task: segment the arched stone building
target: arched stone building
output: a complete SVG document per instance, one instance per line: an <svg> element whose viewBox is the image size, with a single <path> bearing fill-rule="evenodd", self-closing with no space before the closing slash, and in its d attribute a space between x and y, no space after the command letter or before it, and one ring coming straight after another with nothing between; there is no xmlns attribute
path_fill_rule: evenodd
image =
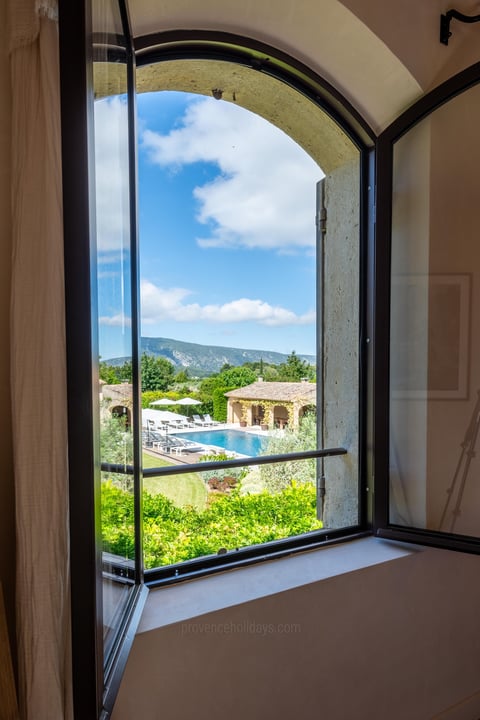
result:
<svg viewBox="0 0 480 720"><path fill-rule="evenodd" d="M237 422L248 425L265 425L271 428L296 427L303 414L309 409L316 409L316 384L304 381L300 382L272 382L256 381L250 385L230 391L225 394L228 399L227 414L227 422L233 423Z"/></svg>
<svg viewBox="0 0 480 720"><path fill-rule="evenodd" d="M126 418L126 426L131 427L132 409L132 386L129 382L115 385L109 385L100 383L100 400L103 411L109 414Z"/></svg>

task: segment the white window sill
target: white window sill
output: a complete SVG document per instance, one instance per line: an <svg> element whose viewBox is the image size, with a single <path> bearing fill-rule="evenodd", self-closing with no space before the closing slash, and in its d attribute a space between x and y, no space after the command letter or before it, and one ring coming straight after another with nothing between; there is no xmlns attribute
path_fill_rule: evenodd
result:
<svg viewBox="0 0 480 720"><path fill-rule="evenodd" d="M367 567L404 558L425 549L419 546L368 537L323 548L307 551L279 559L264 562L189 581L182 582L177 585L152 589L147 600L137 633L143 633L178 622L182 622L202 615L347 573L355 572Z"/></svg>

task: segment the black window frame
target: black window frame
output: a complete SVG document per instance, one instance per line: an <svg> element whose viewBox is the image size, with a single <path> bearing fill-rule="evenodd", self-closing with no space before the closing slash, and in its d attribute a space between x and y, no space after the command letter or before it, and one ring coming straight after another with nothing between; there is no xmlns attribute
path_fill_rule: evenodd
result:
<svg viewBox="0 0 480 720"><path fill-rule="evenodd" d="M373 429L374 425L373 381L374 257L374 134L360 115L332 86L304 65L283 53L250 39L230 34L204 31L181 31L136 39L131 51L138 63L151 62L155 54L163 59L184 58L189 55L239 62L285 82L319 105L348 135L360 151L360 284L359 383L359 521L357 526L312 535L295 537L247 548L225 562L225 555L186 562L159 572L151 571L143 577L141 565L136 576L137 594L127 609L107 676L102 665L102 557L98 521L100 460L96 451L99 430L94 419L98 388L93 378L98 377L98 362L92 330L94 310L91 248L89 238L91 233L89 208L94 206L88 167L92 167L91 149L88 140L92 130L93 81L91 72L93 39L90 1L82 0L74 4L60 3L60 47L64 224L65 238L66 321L69 445L72 617L72 641L75 717L109 717L149 585L176 582L321 546L325 546L372 534ZM328 456L331 451L315 451L300 454L302 458ZM128 15L126 2L119 0L124 18Z"/></svg>
<svg viewBox="0 0 480 720"><path fill-rule="evenodd" d="M319 531L238 549L225 554L194 559L167 566L145 570L145 581L149 587L175 583L230 568L242 566L327 544L370 534L372 522L370 495L372 484L366 477L373 467L365 449L372 446L367 440L368 429L372 424L368 417L372 406L368 401L367 381L371 374L370 365L372 293L367 294L371 283L373 231L373 171L372 152L374 145L373 133L358 112L329 84L296 60L258 41L224 32L183 30L163 32L134 39L137 67L175 60L213 60L239 64L281 81L293 88L316 104L342 129L359 151L360 169L359 181L360 191L359 265L360 287L359 320L359 412L358 423L359 445L358 490L359 521L357 525L336 530ZM323 451L318 450L298 454L299 458L320 457L344 453L341 447ZM257 458L250 461L223 461L222 466L236 467L260 463ZM172 474L172 470L144 469L144 477ZM271 456L260 462L274 462L276 457ZM294 459L296 454L290 454L283 459ZM201 469L208 469L207 464L202 462ZM217 468L219 464L211 463L211 469ZM189 470L195 470L195 466L189 465Z"/></svg>
<svg viewBox="0 0 480 720"><path fill-rule="evenodd" d="M375 381L374 404L375 427L374 438L376 472L374 514L374 534L381 538L463 552L480 554L480 538L436 530L403 526L391 523L389 517L390 495L389 451L390 445L390 309L391 287L391 242L393 175L393 155L395 143L423 120L450 101L480 83L480 61L465 69L433 89L412 105L378 136L376 150L376 230L375 253L377 269L375 276L375 306L383 311L375 313Z"/></svg>
<svg viewBox="0 0 480 720"><path fill-rule="evenodd" d="M95 332L96 308L95 248L90 239L95 236L91 209L95 207L94 188L91 170L94 166L93 147L93 39L91 2L87 1L72 4L59 3L60 102L61 106L65 290L65 302L67 369L68 464L69 472L72 670L74 716L105 719L110 716L148 591L143 581L143 568L141 556L141 495L140 474L136 472L137 485L135 507L137 521L135 568L128 573L133 588L119 620L115 637L105 658L103 635L103 565L100 521L100 490L98 348ZM128 94L133 94L134 54L131 45L126 42ZM123 27L129 29L128 10L124 0L117 0ZM130 172L132 168L132 146L130 141ZM139 413L140 401L138 397L134 402ZM130 101L129 122L133 119ZM134 218L130 231L135 234ZM139 458L138 442L134 455ZM138 357L134 361L138 373Z"/></svg>

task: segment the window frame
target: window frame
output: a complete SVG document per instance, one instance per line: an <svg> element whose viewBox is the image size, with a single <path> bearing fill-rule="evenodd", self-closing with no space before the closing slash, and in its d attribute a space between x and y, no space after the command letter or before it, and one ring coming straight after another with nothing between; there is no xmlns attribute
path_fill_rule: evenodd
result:
<svg viewBox="0 0 480 720"><path fill-rule="evenodd" d="M390 489L389 456L390 440L390 334L392 215L393 169L393 154L395 143L423 120L450 101L476 85L480 85L480 61L458 73L420 98L379 135L376 146L376 234L375 253L377 270L375 278L375 304L384 310L375 314L375 377L374 410L375 424L374 437L376 474L374 516L374 532L377 537L464 552L480 554L480 538L436 530L396 525L389 520Z"/></svg>
<svg viewBox="0 0 480 720"><path fill-rule="evenodd" d="M138 67L174 60L214 60L240 64L282 81L317 104L342 130L359 150L360 173L359 262L360 292L359 315L359 405L358 426L359 448L358 489L359 521L357 525L332 531L319 531L238 549L225 555L204 557L162 567L145 570L145 581L149 587L172 583L304 550L335 541L371 534L372 506L369 497L371 482L367 482L367 468L372 468L372 462L367 460L366 438L370 421L366 418L372 406L368 402L367 378L371 373L368 368L371 363L370 345L371 333L371 294L367 299L367 288L372 284L367 276L372 268L370 261L373 238L373 165L372 161L373 133L363 119L335 89L301 63L266 45L242 36L209 31L182 30L164 32L134 39ZM316 450L311 453L301 453L297 457L326 457L341 449L331 449L324 452ZM258 458L249 463L244 461L224 461L221 465L235 467L259 463ZM144 470L144 477L171 474L172 470L163 471ZM202 463L201 469L206 470L208 463ZM211 462L211 468L215 469L219 465ZM272 456L265 462L273 462Z"/></svg>
<svg viewBox="0 0 480 720"><path fill-rule="evenodd" d="M373 404L371 391L373 372L371 346L373 315L373 160L374 134L358 113L333 87L301 63L274 49L250 39L225 33L202 31L182 31L135 39L131 59L150 63L154 53L185 58L189 53L243 63L290 85L319 105L343 130L359 149L360 155L360 242L359 365L359 522L356 526L321 533L316 538L299 536L247 548L227 563L219 556L182 563L182 571L172 565L163 578L151 571L143 578L141 562L135 579L136 592L124 615L108 674L104 676L102 636L102 559L99 529L99 480L101 465L96 449L98 445L98 388L92 378L98 377L98 356L92 330L96 308L94 268L95 264L89 240L94 234L89 209L95 205L89 171L94 162L89 141L93 132L92 20L90 0L82 0L71 7L61 2L59 17L64 222L65 242L65 275L69 456L71 558L73 695L75 717L109 717L149 586L160 583L168 584L321 546L326 546L371 534L371 476L373 472L373 451L371 437ZM332 452L316 450L300 454L303 458L328 456ZM128 18L126 1L118 0L125 23ZM137 450L135 466L139 467L141 459ZM136 515L140 517L140 507L137 503Z"/></svg>
<svg viewBox="0 0 480 720"><path fill-rule="evenodd" d="M59 14L60 91L62 138L65 299L67 370L68 460L69 475L71 590L71 616L73 703L75 717L108 718L111 712L148 591L144 583L139 532L142 525L137 525L135 567L132 592L122 612L107 659L104 658L103 627L103 565L100 536L100 476L99 437L98 344L94 329L96 322L96 250L91 240L95 235L92 210L95 206L94 187L90 168L94 168L93 145L93 43L91 2L87 0L70 6L60 2ZM123 26L128 27L128 13L124 0L118 0ZM132 95L132 71L128 70L129 95ZM137 519L141 514L141 507L137 498L135 512ZM127 56L134 57L131 47L127 44Z"/></svg>

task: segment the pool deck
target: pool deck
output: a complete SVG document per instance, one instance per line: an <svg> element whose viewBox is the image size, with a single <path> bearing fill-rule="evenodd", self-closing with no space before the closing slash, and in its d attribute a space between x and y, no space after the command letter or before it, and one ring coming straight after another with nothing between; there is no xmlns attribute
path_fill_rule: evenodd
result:
<svg viewBox="0 0 480 720"><path fill-rule="evenodd" d="M153 457L157 456L166 459L174 464L189 464L201 462L202 458L205 454L215 454L224 449L209 443L204 445L205 450L199 453L185 452L178 454L175 452L162 452L157 448L148 448L144 447L144 451ZM235 430L268 437L269 431L261 429L259 425L240 428L239 423L221 423L219 424L204 426L197 425L193 427L181 429L182 436L191 433L206 432L214 430ZM239 457L243 456L232 451L226 450L225 452ZM175 431L173 430L169 434L175 437ZM199 440L196 444L202 444Z"/></svg>
<svg viewBox="0 0 480 720"><path fill-rule="evenodd" d="M237 423L216 423L213 425L198 425L186 427L181 429L182 434L189 432L197 432L217 430L237 430L243 432L250 432L254 434L265 435L269 434L267 430L261 430L260 425L242 427ZM172 435L176 431L172 429Z"/></svg>

